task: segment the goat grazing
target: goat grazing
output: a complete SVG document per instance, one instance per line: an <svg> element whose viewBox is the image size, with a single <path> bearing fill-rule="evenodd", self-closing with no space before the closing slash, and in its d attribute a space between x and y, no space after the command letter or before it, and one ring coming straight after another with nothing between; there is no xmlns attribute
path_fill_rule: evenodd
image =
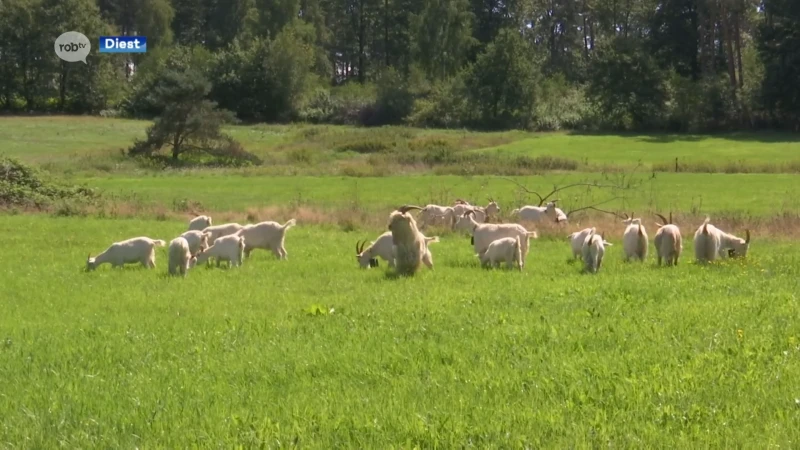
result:
<svg viewBox="0 0 800 450"><path fill-rule="evenodd" d="M356 245L356 258L361 268L367 268L378 267L378 256L387 261L390 268L395 268L395 254L396 250L394 245L391 231L387 231L379 236L375 241L365 248L367 241L358 241ZM439 242L439 236L433 237L425 237L426 247L431 243ZM432 257L429 257L428 262L432 262ZM429 254L429 249L425 248Z"/></svg>
<svg viewBox="0 0 800 450"><path fill-rule="evenodd" d="M707 216L703 223L696 231L694 237L694 245L695 257L697 261L703 263L713 261L719 258L726 258L728 255L746 257L749 248L750 238L750 232L746 229L746 239L743 239L721 230L710 223L710 218Z"/></svg>
<svg viewBox="0 0 800 450"><path fill-rule="evenodd" d="M507 237L498 239L490 243L484 252L478 255L483 267L491 265L495 267L499 267L501 261L505 261L508 269L513 269L515 262L520 272L523 266L520 236L513 237L515 238Z"/></svg>
<svg viewBox="0 0 800 450"><path fill-rule="evenodd" d="M641 218L635 218L632 212L630 216L626 215L624 222L627 226L623 234L623 248L625 261L629 261L632 259L637 259L644 262L648 253L649 240L645 229L641 222Z"/></svg>
<svg viewBox="0 0 800 450"><path fill-rule="evenodd" d="M140 263L147 268L155 268L155 246L165 246L165 240L156 240L146 237L136 237L124 241L116 242L109 246L106 250L95 257L87 256L87 270L94 270L99 266L105 263L111 264L112 268L121 267L126 264L136 263Z"/></svg>
<svg viewBox="0 0 800 450"><path fill-rule="evenodd" d="M190 220L189 223L188 230L196 230L201 231L213 225L212 220L210 216L203 215L199 215Z"/></svg>
<svg viewBox="0 0 800 450"><path fill-rule="evenodd" d="M656 233L654 239L654 244L657 255L657 260L659 267L662 263L663 258L667 266L678 265L678 260L683 250L682 241L682 237L679 229L676 225L672 224L672 214L670 211L669 220L659 214L654 214L662 220L662 223L656 223L659 228Z"/></svg>
<svg viewBox="0 0 800 450"><path fill-rule="evenodd" d="M516 224L493 224L479 223L473 219L474 211L466 211L456 224L457 229L466 231L472 234L471 242L477 255L484 253L491 242L504 237L520 238L522 257L522 268L527 257L530 237L537 239L539 234L535 231L529 233L522 225Z"/></svg>
<svg viewBox="0 0 800 450"><path fill-rule="evenodd" d="M583 243L582 249L582 253L584 264L584 271L591 273L597 273L601 266L605 251L605 247L614 245L605 240L602 234L596 234L596 228L593 227Z"/></svg>
<svg viewBox="0 0 800 450"><path fill-rule="evenodd" d="M177 237L170 242L168 249L168 271L170 275L175 275L179 272L185 278L187 270L195 266L197 258L192 255L188 241L182 237Z"/></svg>
<svg viewBox="0 0 800 450"><path fill-rule="evenodd" d="M207 261L211 257L216 258L216 266L220 267L221 260L228 261L228 267L235 266L241 266L243 259L246 242L244 236L234 235L225 235L215 240L213 244L208 248L200 252L196 256L196 264L201 264Z"/></svg>
<svg viewBox="0 0 800 450"><path fill-rule="evenodd" d="M413 205L404 205L391 213L389 217L388 229L392 234L392 240L395 247L395 269L398 274L403 275L412 275L416 273L423 262L432 269L432 264L427 248L424 235L418 230L416 222L413 217L408 211L412 209L424 209Z"/></svg>

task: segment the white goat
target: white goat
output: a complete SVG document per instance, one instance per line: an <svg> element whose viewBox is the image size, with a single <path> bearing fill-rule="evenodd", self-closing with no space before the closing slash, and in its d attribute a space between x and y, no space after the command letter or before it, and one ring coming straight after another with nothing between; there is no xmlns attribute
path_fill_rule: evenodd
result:
<svg viewBox="0 0 800 450"><path fill-rule="evenodd" d="M220 237L234 234L241 230L241 229L245 227L237 223L226 223L226 224L211 226L207 227L202 230L203 233L209 233L208 242L211 244Z"/></svg>
<svg viewBox="0 0 800 450"><path fill-rule="evenodd" d="M511 211L511 216L518 216L518 220L521 221L537 222L546 219L559 223L567 221L567 217L561 209L556 207L556 203L558 199L549 202L544 206L534 206L528 205Z"/></svg>
<svg viewBox="0 0 800 450"><path fill-rule="evenodd" d="M645 261L648 253L649 239L645 229L641 222L641 218L634 218L633 213L629 216L625 214L626 218L622 222L627 225L623 235L623 248L625 261L629 261L633 258L641 261Z"/></svg>
<svg viewBox="0 0 800 450"><path fill-rule="evenodd" d="M614 245L604 240L604 236L596 234L596 228L593 227L583 243L582 249L582 253L584 264L584 271L591 273L596 273L601 267L605 251L605 247Z"/></svg>
<svg viewBox="0 0 800 450"><path fill-rule="evenodd" d="M183 233L179 236L186 240L189 246L190 251L192 255L196 255L200 251L208 247L209 245L209 239L210 233L204 233L198 230L191 230Z"/></svg>
<svg viewBox="0 0 800 450"><path fill-rule="evenodd" d="M586 239L591 232L592 228L587 228L575 232L571 234L567 237L570 241L573 257L573 261L578 259L582 259L582 250L583 244Z"/></svg>
<svg viewBox="0 0 800 450"><path fill-rule="evenodd" d="M508 269L513 269L515 262L520 272L523 266L520 236L513 237L515 238L507 237L498 239L490 243L485 252L479 254L479 258L483 267L491 265L495 267L499 267L501 261L505 261Z"/></svg>
<svg viewBox="0 0 800 450"><path fill-rule="evenodd" d="M471 242L474 247L475 254L479 255L485 252L490 243L500 238L509 237L513 238L520 237L522 256L522 263L521 267L523 267L529 250L529 240L532 236L535 239L539 237L537 231L529 232L521 225L517 224L493 224L479 223L473 219L474 211L468 211L462 216L461 216L456 224L457 229L468 231L472 234Z"/></svg>
<svg viewBox="0 0 800 450"><path fill-rule="evenodd" d="M365 248L366 240L362 242L358 241L356 245L356 258L361 268L367 268L378 267L378 256L387 261L390 268L395 268L395 260L396 246L394 246L391 231L387 231L381 235L373 242L369 246ZM439 242L439 236L433 237L424 237L426 246L429 257L423 260L423 263L431 263L428 267L432 269L432 257L427 246L432 243Z"/></svg>
<svg viewBox="0 0 800 450"><path fill-rule="evenodd" d="M251 252L255 249L260 249L272 251L275 256L280 260L286 260L288 255L285 248L285 235L287 230L296 225L296 219L291 219L282 225L274 221L265 221L257 224L247 225L235 234L246 238L246 246L244 250L245 258L249 258Z"/></svg>
<svg viewBox="0 0 800 450"><path fill-rule="evenodd" d="M196 263L200 264L207 261L211 257L216 258L216 266L219 267L221 261L228 261L228 267L235 266L241 266L244 257L245 239L243 236L235 235L226 235L215 240L212 246L200 252L196 256Z"/></svg>
<svg viewBox="0 0 800 450"><path fill-rule="evenodd" d="M423 208L411 205L404 205L391 213L389 217L388 229L391 231L393 243L395 247L395 269L398 274L403 275L412 275L416 273L423 262L430 268L432 268L432 262L425 241L425 237L418 229L415 221L412 215L408 213L409 210L414 209L422 210Z"/></svg>
<svg viewBox="0 0 800 450"><path fill-rule="evenodd" d="M454 215L457 218L462 216L467 211L471 210L475 212L474 217L475 221L479 223L485 223L489 218L497 215L500 211L499 205L493 198L489 197L488 199L490 203L485 207L483 207L472 205L460 199L456 199L456 203L453 207Z"/></svg>
<svg viewBox="0 0 800 450"><path fill-rule="evenodd" d="M455 218L454 208L449 206L443 206L431 204L427 204L424 208L420 208L419 221L420 219L419 229L423 229L441 222L451 228L454 226Z"/></svg>
<svg viewBox="0 0 800 450"><path fill-rule="evenodd" d="M105 263L111 264L112 268L121 267L125 264L140 263L147 268L155 268L155 246L165 246L165 240L155 240L148 237L137 237L114 243L103 252L93 258L89 254L87 257L87 270L94 270L99 266Z"/></svg>
<svg viewBox="0 0 800 450"><path fill-rule="evenodd" d="M199 215L189 221L189 225L188 230L196 230L201 231L208 227L213 226L212 220L210 216L203 215Z"/></svg>
<svg viewBox="0 0 800 450"><path fill-rule="evenodd" d="M187 270L195 266L197 258L192 255L188 241L182 237L177 237L170 242L168 249L168 271L170 275L175 275L179 272L185 278Z"/></svg>
<svg viewBox="0 0 800 450"><path fill-rule="evenodd" d="M745 257L749 249L750 237L750 232L746 229L746 240L721 230L710 223L710 218L707 216L703 223L696 231L694 237L694 248L696 260L700 262L707 262L716 260L718 258L726 258L728 255Z"/></svg>
<svg viewBox="0 0 800 450"><path fill-rule="evenodd" d="M662 223L656 223L659 228L656 233L654 239L654 244L657 254L657 260L659 267L662 263L662 257L667 266L678 265L678 260L683 250L682 241L682 237L679 229L676 225L672 224L672 213L669 214L670 220L659 214L654 214L662 220Z"/></svg>

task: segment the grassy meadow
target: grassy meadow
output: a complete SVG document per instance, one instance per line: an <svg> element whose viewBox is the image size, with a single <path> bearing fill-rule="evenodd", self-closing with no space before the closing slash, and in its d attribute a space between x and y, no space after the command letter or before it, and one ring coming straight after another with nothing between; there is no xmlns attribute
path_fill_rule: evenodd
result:
<svg viewBox="0 0 800 450"><path fill-rule="evenodd" d="M124 158L119 151L145 132L146 121L80 117L0 117L1 152L46 170L52 180L94 187L102 197L92 206L59 201L37 212L11 206L0 213L6 268L0 275L0 448L217 448L221 447L376 448L642 448L797 447L800 442L800 257L796 242L800 235L800 155L796 136L776 133L707 136L492 133L390 127L377 129L300 125L234 126L229 131L266 162L261 167L161 169ZM385 230L387 212L402 203L449 204L458 197L485 204L490 195L500 203L505 221L509 210L538 200L515 183L542 194L572 183L589 183L554 194L566 211L595 203L610 211L675 213L683 235L683 255L677 267L657 267L653 251L654 220L645 218L651 253L645 263L623 263L620 220L598 212L576 213L565 227L540 224L523 271L480 269L467 236L433 228L442 241L431 245L435 270L424 268L413 278L392 278L383 259L378 269L359 270L352 251L357 240L373 239ZM142 235L168 241L183 232L190 212L212 214L215 223L297 219L298 225L286 233L287 261L257 249L241 268L195 267L184 280L167 276L167 249L158 247L155 271L136 267L84 271L87 252L94 256L116 241ZM692 234L706 213L735 234L754 230L748 257L702 265L693 262ZM599 274L583 275L563 237L586 226L597 226L611 243ZM667 166L679 158L679 174Z"/></svg>
<svg viewBox="0 0 800 450"><path fill-rule="evenodd" d="M167 239L185 229L181 222L14 216L0 220L9 255L16 255L13 268L0 273L4 291L0 361L1 412L0 441L11 447L164 447L295 446L304 448L521 447L793 447L800 437L800 328L797 321L800 257L787 242L759 241L746 262L733 261L706 267L690 263L691 245L677 268L622 263L620 246L611 247L598 276L581 275L579 264L568 264L569 250L563 241L535 240L524 271L481 270L471 256L468 240L454 237L432 245L435 267L411 279L390 279L382 269L359 271L352 253L353 242L368 235L299 226L287 232L287 262L257 250L241 269L194 268L184 280L166 276L166 250L158 249L156 270L130 268L81 273L87 251L96 254L108 241L142 233ZM66 236L56 252L41 234Z"/></svg>

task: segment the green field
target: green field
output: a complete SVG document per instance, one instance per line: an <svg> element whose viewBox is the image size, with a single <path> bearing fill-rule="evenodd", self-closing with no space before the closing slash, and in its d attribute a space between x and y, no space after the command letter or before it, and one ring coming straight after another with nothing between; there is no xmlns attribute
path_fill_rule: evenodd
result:
<svg viewBox="0 0 800 450"><path fill-rule="evenodd" d="M418 176L362 178L340 177L256 177L233 175L194 174L186 176L81 178L82 183L100 188L127 200L133 199L144 204L182 204L181 200L191 200L200 204L203 210L240 212L270 206L283 205L346 208L354 203L369 210L392 208L404 203L429 204L450 204L456 198L463 197L485 206L488 196L492 196L505 212L528 203L538 204L534 195L526 194L513 182L497 177ZM696 211L704 213L743 213L761 215L785 212L800 213L800 199L797 195L800 176L789 174L738 174L734 175L658 174L654 180L642 175L636 178L641 183L641 189L622 190L592 189L590 193L581 188L564 191L558 196L566 209L620 196L609 206L642 211ZM617 177L587 174L571 174L554 176L514 177L519 183L544 195L555 185L563 186L574 182L618 183ZM728 192L737 186L743 187L734 192ZM769 202L764 196L769 193Z"/></svg>
<svg viewBox="0 0 800 450"><path fill-rule="evenodd" d="M1 417L0 442L28 447L227 447L233 444L324 448L451 447L540 447L654 446L670 448L773 445L791 447L800 440L800 327L797 322L800 262L788 243L760 241L746 262L703 267L690 263L691 245L677 269L658 269L652 264L623 264L620 247L611 247L599 276L580 275L579 266L566 263L570 251L564 242L534 241L525 271L484 271L475 265L467 240L451 238L433 246L435 269L411 279L389 279L382 270L359 271L352 255L353 242L366 236L298 226L287 233L287 262L258 251L241 269L196 268L183 280L165 276L166 250L158 249L156 270L101 268L91 274L80 271L88 250L96 254L107 242L142 233L167 239L183 230L183 223L18 217L0 219L7 255L15 255L13 267L0 275L4 288L3 345L0 354ZM57 252L40 235L66 235ZM331 313L311 315L316 308Z"/></svg>
<svg viewBox="0 0 800 450"><path fill-rule="evenodd" d="M459 131L263 125L230 127L231 132L268 164L240 169L189 168L162 171L127 160L118 151L144 132L147 122L115 119L48 117L0 119L0 146L5 154L46 169L55 181L87 185L102 193L95 206L57 200L34 215L22 207L4 208L0 218L6 264L0 278L0 448L186 448L190 447L409 448L643 448L796 447L800 441L800 258L795 241L800 235L796 137L777 133L707 136L596 136L561 133L479 133ZM481 270L466 236L434 229L442 241L431 245L435 270L424 268L414 278L394 278L385 269L359 270L352 251L357 240L374 238L385 230L388 211L402 203L451 204L458 197L485 204L489 195L499 202L506 220L511 209L537 200L509 180L489 175L439 175L459 166L401 166L341 148L389 144L420 152L439 145L508 162L519 156L551 156L580 162L571 170L537 170L511 178L542 195L554 187L585 181L615 188L582 186L556 193L565 211L608 200L601 208L638 214L675 211L683 234L684 251L678 268L658 268L653 253L654 220L646 218L651 254L645 264L622 262L621 222L602 213L577 214L563 227L540 225L523 271ZM168 277L166 249L157 249L157 268L84 271L87 253L95 255L115 241L142 235L169 241L185 230L188 212L211 213L216 222L298 219L286 238L288 261L259 250L239 269L196 267L183 279ZM747 258L704 265L693 263L692 234L706 213L737 236L752 228L754 238ZM566 234L595 224L612 243L598 275L583 275L579 263L571 263ZM652 171L677 157L694 173ZM711 173L700 173L713 159L721 160Z"/></svg>
<svg viewBox="0 0 800 450"><path fill-rule="evenodd" d="M677 157L680 172L773 173L800 173L800 137L790 133L732 133L717 135L609 135L597 136L564 132L552 133L503 132L481 133L458 130L424 130L399 127L359 128L342 126L284 125L227 126L227 131L247 149L264 160L264 166L246 170L249 174L272 175L334 175L381 176L401 173L494 174L532 174L554 168L571 171L631 170L635 167L642 170L673 171ZM3 154L41 165L54 172L80 176L115 175L123 174L139 176L141 168L121 154L137 138L142 138L149 121L54 116L50 117L0 117L0 140ZM414 158L402 158L412 153Z"/></svg>

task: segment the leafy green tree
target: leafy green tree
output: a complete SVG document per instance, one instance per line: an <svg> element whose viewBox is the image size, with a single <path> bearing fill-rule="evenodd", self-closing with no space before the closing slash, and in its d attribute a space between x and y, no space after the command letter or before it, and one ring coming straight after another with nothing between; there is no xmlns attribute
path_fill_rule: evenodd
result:
<svg viewBox="0 0 800 450"><path fill-rule="evenodd" d="M492 127L510 128L514 127L525 128L529 126L533 118L537 79L539 71L537 66L531 58L531 50L528 44L517 30L505 28L498 33L497 38L486 47L485 51L478 56L476 62L469 68L466 78L467 92L481 125Z"/></svg>
<svg viewBox="0 0 800 450"><path fill-rule="evenodd" d="M792 127L795 131L800 128L800 2L789 0L765 0L766 19L759 29L758 38L758 50L764 66L764 79L762 87L763 101L774 121L779 125Z"/></svg>
<svg viewBox="0 0 800 450"><path fill-rule="evenodd" d="M591 67L592 76L589 85L588 96L599 110L599 115L604 125L619 129L642 129L660 126L665 112L665 103L668 98L665 74L657 65L655 60L641 44L634 40L619 37L603 48L599 49Z"/></svg>
<svg viewBox="0 0 800 450"><path fill-rule="evenodd" d="M472 35L472 25L474 17L468 8L469 4L468 0L425 0L422 12L414 18L413 27L415 37L414 44L414 53L416 60L432 79L444 79L457 73L465 64L469 55L478 42Z"/></svg>
<svg viewBox="0 0 800 450"><path fill-rule="evenodd" d="M120 100L119 88L123 79L124 56L99 54L95 47L86 58L87 64L67 62L61 60L51 51L47 58L52 58L58 92L58 109L62 111L69 110L75 112L98 112L109 104ZM44 9L44 22L56 37L65 31L80 30L96 46L99 36L113 33L112 27L102 19L99 8L94 0L44 0L42 5Z"/></svg>
<svg viewBox="0 0 800 450"><path fill-rule="evenodd" d="M147 130L147 138L143 141L136 141L129 150L129 154L152 156L167 145L173 162L177 162L182 154L196 154L207 155L217 159L229 159L259 163L258 158L246 152L235 140L221 132L221 126L235 121L234 115L229 111L217 108L215 103L205 98L211 88L210 83L199 72L170 70L165 72L151 93L152 103L162 106L162 113Z"/></svg>

